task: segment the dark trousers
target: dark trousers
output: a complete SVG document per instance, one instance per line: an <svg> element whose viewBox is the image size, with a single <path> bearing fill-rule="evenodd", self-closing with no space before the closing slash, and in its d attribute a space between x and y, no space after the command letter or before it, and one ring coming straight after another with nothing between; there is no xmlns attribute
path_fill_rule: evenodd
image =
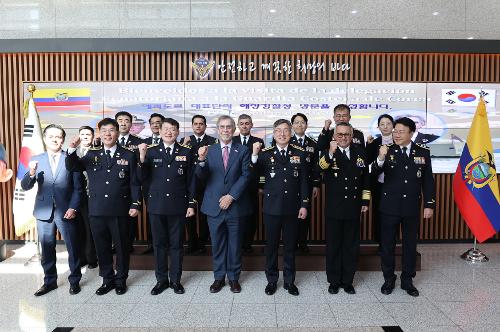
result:
<svg viewBox="0 0 500 332"><path fill-rule="evenodd" d="M224 280L226 275L230 281L238 281L241 271L241 254L240 231L240 218L233 218L227 217L225 212L221 212L218 217L212 217L208 216L208 225L210 232L212 248L214 276L214 279L219 280Z"/></svg>
<svg viewBox="0 0 500 332"><path fill-rule="evenodd" d="M132 248L136 237L137 232L138 218L139 217L129 217L129 247L128 245L129 250Z"/></svg>
<svg viewBox="0 0 500 332"><path fill-rule="evenodd" d="M307 219L298 219L298 244L301 245L306 245L307 243L308 236L310 227L310 219L311 221L310 211L307 212L309 212L306 218Z"/></svg>
<svg viewBox="0 0 500 332"><path fill-rule="evenodd" d="M294 283L296 271L295 264L295 249L297 242L298 223L299 223L296 215L281 215L279 216L264 214L264 220L266 236L267 240L265 249L266 261L266 266L265 271L268 282L277 282L279 278L278 261L278 253L280 242L280 237L282 237L284 247L283 258L283 275L285 283Z"/></svg>
<svg viewBox="0 0 500 332"><path fill-rule="evenodd" d="M372 189L371 188L372 206L372 221L373 239L377 244L381 245L381 225L380 214L378 213L378 209L380 204L382 183L381 183L376 179L371 179Z"/></svg>
<svg viewBox="0 0 500 332"><path fill-rule="evenodd" d="M252 214L247 216L242 219L241 234L242 237L241 242L243 248L249 248L253 243L257 227L258 218L259 216L257 211L259 211L258 198L259 198L257 189L251 188L253 189L249 189L249 195L251 195L252 203Z"/></svg>
<svg viewBox="0 0 500 332"><path fill-rule="evenodd" d="M97 264L97 258L95 246L90 226L90 222L88 212L88 205L87 201L84 197L81 202L79 216L78 225L80 237L79 239L80 245L80 258L82 265L86 264Z"/></svg>
<svg viewBox="0 0 500 332"><path fill-rule="evenodd" d="M128 276L130 255L129 251L130 241L129 235L131 218L128 216L90 216L90 223L93 234L99 262L99 274L103 279L103 283L115 283L115 285L121 285L125 286L126 280ZM115 245L116 257L116 274L113 267L112 243Z"/></svg>
<svg viewBox="0 0 500 332"><path fill-rule="evenodd" d="M205 214L201 213L199 209L197 211L198 220L198 224L197 221L196 216L190 217L186 225L187 234L188 241L187 245L192 248L199 248L206 245L208 241L209 233L209 229L207 221L207 217ZM198 235L197 224L199 225L199 233ZM201 203L198 204L201 206Z"/></svg>
<svg viewBox="0 0 500 332"><path fill-rule="evenodd" d="M182 272L183 250L183 231L186 217L183 215L164 215L150 214L150 223L153 236L153 242L155 261L155 275L158 282L168 282L169 278L171 282L180 282ZM170 267L168 267L168 255L170 255Z"/></svg>
<svg viewBox="0 0 500 332"><path fill-rule="evenodd" d="M44 271L44 285L56 284L57 280L56 259L56 227L65 242L68 253L68 262L70 270L70 274L68 278L70 284L78 284L82 276L80 269L80 262L77 235L77 219L67 220L54 219L53 216L49 220L45 221L37 220L37 226L38 238L41 248L41 264Z"/></svg>
<svg viewBox="0 0 500 332"><path fill-rule="evenodd" d="M357 261L359 253L360 239L360 222L359 218L355 219L344 219L326 218L326 270L328 282L339 285L352 285L355 272L357 268Z"/></svg>
<svg viewBox="0 0 500 332"><path fill-rule="evenodd" d="M394 254L396 242L396 235L399 229L400 223L402 228L402 270L401 279L402 283L410 282L416 274L416 255L417 237L419 225L419 216L403 217L385 214L381 212L380 217L382 222L381 229L381 265L385 281L396 277L394 273L395 267L395 259Z"/></svg>

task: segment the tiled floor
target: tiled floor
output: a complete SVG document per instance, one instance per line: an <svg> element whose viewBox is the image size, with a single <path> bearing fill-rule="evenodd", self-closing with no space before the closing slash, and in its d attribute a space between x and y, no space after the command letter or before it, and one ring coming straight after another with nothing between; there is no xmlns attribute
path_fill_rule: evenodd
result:
<svg viewBox="0 0 500 332"><path fill-rule="evenodd" d="M415 282L421 293L420 297L414 299L398 288L389 297L379 293L383 275L379 272L358 272L355 279L356 295L347 295L342 291L337 295L329 295L325 272L298 272L296 282L301 294L295 298L281 288L273 297L263 294L266 283L264 272L243 272L240 280L243 288L241 294L232 294L227 286L218 294L209 294L209 287L213 278L211 272L184 272L182 280L187 292L178 296L170 289L158 296L150 296L150 291L155 282L153 271L131 271L128 281L129 290L123 297L113 293L103 296L94 295L101 282L97 270L83 270L82 292L74 297L68 294L66 254L62 245L58 254L60 276L57 290L39 298L32 296L43 280L39 262L25 263L35 251L33 246L13 247L14 255L0 264L0 331L51 331L57 327L76 327L73 331L116 331L245 331L256 328L260 331L338 331L381 331L383 326L400 326L403 331L500 331L500 244L488 244L480 247L490 257L490 262L479 265L468 264L458 257L468 248L467 244L447 245L419 245L422 256L422 271L418 273Z"/></svg>

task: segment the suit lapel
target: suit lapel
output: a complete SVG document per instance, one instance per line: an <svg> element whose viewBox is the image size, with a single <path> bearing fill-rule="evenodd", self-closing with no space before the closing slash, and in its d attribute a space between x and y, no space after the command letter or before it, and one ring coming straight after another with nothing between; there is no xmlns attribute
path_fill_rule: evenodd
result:
<svg viewBox="0 0 500 332"><path fill-rule="evenodd" d="M54 175L53 177L51 166L48 152L45 152L44 156L43 157L47 166L47 172L44 173L48 173L44 175L47 176L48 176L50 180L54 181Z"/></svg>
<svg viewBox="0 0 500 332"><path fill-rule="evenodd" d="M54 179L55 181L58 178L59 174L61 171L65 162L65 153L66 152L62 151L61 152L58 163L56 169Z"/></svg>
<svg viewBox="0 0 500 332"><path fill-rule="evenodd" d="M215 167L218 168L220 168L224 173L224 166L222 156L222 152L221 145L219 144L214 144L212 149L211 150L209 146L208 152L212 154L212 158L215 162Z"/></svg>
<svg viewBox="0 0 500 332"><path fill-rule="evenodd" d="M234 161L237 157L237 155L241 149L239 148L243 145L239 144L232 144L231 146L228 163L226 171L226 175L227 174L234 163Z"/></svg>

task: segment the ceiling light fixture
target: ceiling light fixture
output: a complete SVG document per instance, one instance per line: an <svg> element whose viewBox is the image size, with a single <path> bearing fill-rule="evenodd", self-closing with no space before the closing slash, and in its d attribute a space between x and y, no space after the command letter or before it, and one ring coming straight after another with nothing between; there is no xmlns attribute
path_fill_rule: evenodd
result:
<svg viewBox="0 0 500 332"><path fill-rule="evenodd" d="M271 13L275 13L278 11L275 9L270 9L269 12Z"/></svg>
<svg viewBox="0 0 500 332"><path fill-rule="evenodd" d="M353 10L349 13L353 14L353 15L358 13L358 11L357 10Z"/></svg>
<svg viewBox="0 0 500 332"><path fill-rule="evenodd" d="M274 33L268 33L267 36L272 37L274 36Z"/></svg>
<svg viewBox="0 0 500 332"><path fill-rule="evenodd" d="M434 16L438 16L440 13L436 11L431 14Z"/></svg>
<svg viewBox="0 0 500 332"><path fill-rule="evenodd" d="M408 37L407 36L403 36L402 39L408 39Z"/></svg>
<svg viewBox="0 0 500 332"><path fill-rule="evenodd" d="M338 38L342 37L340 36L342 35L337 34L333 37Z"/></svg>
<svg viewBox="0 0 500 332"><path fill-rule="evenodd" d="M473 40L474 38L475 37L471 36L466 39L470 40Z"/></svg>

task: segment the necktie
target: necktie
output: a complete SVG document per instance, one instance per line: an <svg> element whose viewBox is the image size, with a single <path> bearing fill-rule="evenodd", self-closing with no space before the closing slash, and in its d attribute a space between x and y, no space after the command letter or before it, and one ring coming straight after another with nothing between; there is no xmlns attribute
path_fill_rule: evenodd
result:
<svg viewBox="0 0 500 332"><path fill-rule="evenodd" d="M223 161L225 170L227 170L229 155L228 146L224 146L223 149Z"/></svg>
<svg viewBox="0 0 500 332"><path fill-rule="evenodd" d="M407 151L407 147L403 147L402 149L403 155L403 157L405 160L408 159Z"/></svg>
<svg viewBox="0 0 500 332"><path fill-rule="evenodd" d="M109 149L104 152L106 152L106 156L107 166L110 167L111 165L111 152Z"/></svg>
<svg viewBox="0 0 500 332"><path fill-rule="evenodd" d="M349 160L349 158L345 149L341 151L343 152L342 153L345 158Z"/></svg>
<svg viewBox="0 0 500 332"><path fill-rule="evenodd" d="M284 149L283 148L280 152L283 159L285 159L286 155L286 150Z"/></svg>
<svg viewBox="0 0 500 332"><path fill-rule="evenodd" d="M155 137L153 141L154 144L158 144L159 142L159 138L157 137Z"/></svg>
<svg viewBox="0 0 500 332"><path fill-rule="evenodd" d="M299 146L301 146L302 148L303 144L303 138L299 138L298 140L299 144Z"/></svg>
<svg viewBox="0 0 500 332"><path fill-rule="evenodd" d="M123 146L125 146L125 137L122 137L120 141L120 145Z"/></svg>
<svg viewBox="0 0 500 332"><path fill-rule="evenodd" d="M197 143L199 146L201 142L201 138L198 137L197 139Z"/></svg>
<svg viewBox="0 0 500 332"><path fill-rule="evenodd" d="M52 175L55 176L56 168L57 167L56 162L56 156L54 153L52 156L51 154L51 159L50 159Z"/></svg>
<svg viewBox="0 0 500 332"><path fill-rule="evenodd" d="M167 147L166 149L167 159L170 160L171 154L171 147Z"/></svg>
<svg viewBox="0 0 500 332"><path fill-rule="evenodd" d="M246 145L247 143L247 136L244 136L243 143L243 145Z"/></svg>

